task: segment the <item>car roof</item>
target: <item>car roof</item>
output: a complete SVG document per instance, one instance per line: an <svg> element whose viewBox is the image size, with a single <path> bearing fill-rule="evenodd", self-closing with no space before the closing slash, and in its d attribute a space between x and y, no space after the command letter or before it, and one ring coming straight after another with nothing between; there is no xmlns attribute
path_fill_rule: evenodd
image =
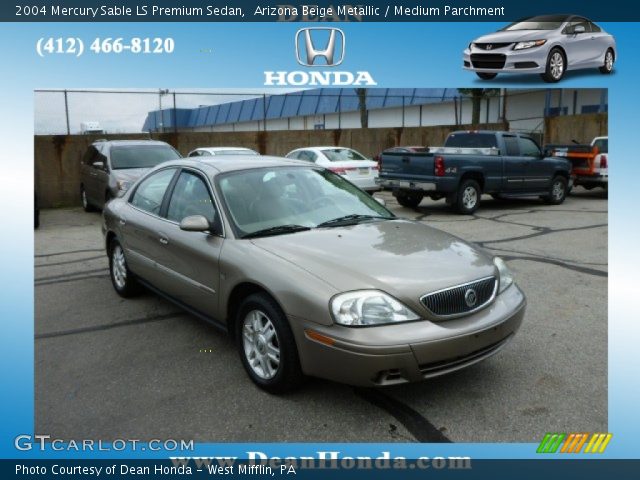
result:
<svg viewBox="0 0 640 480"><path fill-rule="evenodd" d="M163 167L174 166L192 167L206 170L212 175L225 172L246 170L258 168L270 167L293 166L305 166L311 168L318 168L308 162L280 157L271 156L241 155L216 155L218 156L200 157L192 157L176 160L168 161L161 164Z"/></svg>
<svg viewBox="0 0 640 480"><path fill-rule="evenodd" d="M247 151L256 151L254 150L249 148L243 147L231 146L227 147L223 146L219 146L217 147L199 147L192 150L192 151L201 150L217 152L218 151L226 151L230 150Z"/></svg>
<svg viewBox="0 0 640 480"><path fill-rule="evenodd" d="M98 144L100 145L109 144L113 146L128 146L151 145L170 145L165 142L157 140L144 139L128 140L108 140L98 140L92 143L95 145Z"/></svg>

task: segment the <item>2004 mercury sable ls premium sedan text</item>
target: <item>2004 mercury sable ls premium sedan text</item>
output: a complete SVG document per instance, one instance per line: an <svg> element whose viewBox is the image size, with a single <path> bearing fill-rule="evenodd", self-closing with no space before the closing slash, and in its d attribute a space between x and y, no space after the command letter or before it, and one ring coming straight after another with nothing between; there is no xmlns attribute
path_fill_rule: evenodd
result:
<svg viewBox="0 0 640 480"><path fill-rule="evenodd" d="M281 392L297 386L306 374L356 385L372 386L422 380L469 366L497 352L513 337L523 318L526 301L504 262L457 238L417 222L397 218L379 202L337 174L307 162L269 157L233 157L186 159L164 163L136 183L125 195L110 202L104 212L104 230L113 286L121 296L130 296L143 284L194 313L229 331L237 340L241 360L252 381L270 392Z"/></svg>
<svg viewBox="0 0 640 480"><path fill-rule="evenodd" d="M488 80L495 78L498 73L539 73L546 82L558 82L568 70L598 68L602 74L612 73L614 63L617 59L616 43L613 37L593 22L585 18L573 15L542 15L515 22L496 32L475 39L463 53L463 69L475 71L481 79Z"/></svg>

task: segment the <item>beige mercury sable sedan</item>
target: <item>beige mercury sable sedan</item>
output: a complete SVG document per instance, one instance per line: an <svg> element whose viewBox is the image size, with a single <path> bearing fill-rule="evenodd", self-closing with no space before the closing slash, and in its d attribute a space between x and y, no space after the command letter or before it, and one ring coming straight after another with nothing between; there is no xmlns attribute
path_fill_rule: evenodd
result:
<svg viewBox="0 0 640 480"><path fill-rule="evenodd" d="M241 360L252 381L270 392L283 392L300 384L306 374L361 386L382 386L426 379L467 367L496 353L512 338L523 320L526 301L504 262L460 239L420 223L398 218L376 200L341 176L307 162L270 157L215 156L165 162L136 182L125 194L106 205L103 226L113 286L120 296L130 297L143 285L228 332L236 339Z"/></svg>

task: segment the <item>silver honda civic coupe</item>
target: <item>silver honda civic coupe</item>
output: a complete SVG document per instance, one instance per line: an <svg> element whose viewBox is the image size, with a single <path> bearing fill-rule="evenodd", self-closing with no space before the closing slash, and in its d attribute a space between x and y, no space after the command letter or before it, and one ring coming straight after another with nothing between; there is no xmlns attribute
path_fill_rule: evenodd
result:
<svg viewBox="0 0 640 480"><path fill-rule="evenodd" d="M610 74L617 59L615 38L593 22L583 17L572 15L542 15L528 18L511 24L496 32L475 39L463 52L463 68L475 72L481 79L488 80L495 78L499 73L539 73L545 82L556 82L562 79L566 71L571 70L598 68L601 73Z"/></svg>
<svg viewBox="0 0 640 480"><path fill-rule="evenodd" d="M269 392L282 392L296 387L308 375L356 385L380 386L427 379L472 365L500 351L513 337L524 317L526 301L504 261L458 238L415 221L398 218L381 203L342 177L321 167L297 160L237 155L193 158L166 162L142 177L122 196L108 203L103 212L103 230L113 286L121 297L133 296L143 285L231 334L236 340L241 361L251 380Z"/></svg>

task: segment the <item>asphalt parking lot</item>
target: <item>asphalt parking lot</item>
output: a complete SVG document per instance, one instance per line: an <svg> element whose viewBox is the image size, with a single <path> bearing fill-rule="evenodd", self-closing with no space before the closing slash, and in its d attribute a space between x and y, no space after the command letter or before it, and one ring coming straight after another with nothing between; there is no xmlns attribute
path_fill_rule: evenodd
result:
<svg viewBox="0 0 640 480"><path fill-rule="evenodd" d="M546 431L607 431L607 265L608 201L600 190L576 190L561 206L548 206L537 200L498 201L486 196L475 216L458 216L440 202L425 200L416 211L400 207L388 193L381 194L396 215L421 221L474 242L506 259L529 300L524 324L515 339L500 354L460 372L424 382L381 389L359 389L312 378L302 390L285 396L272 396L257 389L245 374L233 343L225 335L149 292L131 301L119 298L110 283L100 229L101 215L76 209L47 210L41 213L41 227L35 234L35 432L65 439L168 438L216 442L402 442L425 441L480 442L539 442Z"/></svg>

